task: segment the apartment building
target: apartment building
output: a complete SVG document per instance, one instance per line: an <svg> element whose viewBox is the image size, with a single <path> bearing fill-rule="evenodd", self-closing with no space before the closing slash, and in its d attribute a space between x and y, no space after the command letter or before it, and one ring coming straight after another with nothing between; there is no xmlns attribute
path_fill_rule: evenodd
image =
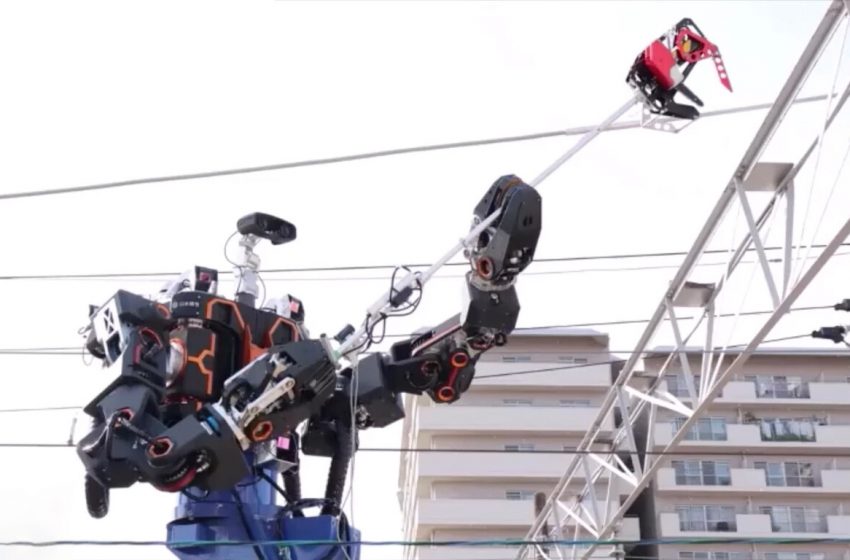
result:
<svg viewBox="0 0 850 560"><path fill-rule="evenodd" d="M400 459L399 498L403 513L405 539L418 541L439 540L523 539L534 519L534 493L549 493L575 455L563 451L575 448L595 417L612 381L612 367L607 335L590 329L538 329L515 331L506 347L494 348L481 357L473 385L459 402L439 406L426 397L407 398L402 447L434 450L427 452L405 452ZM516 547L409 547L405 552L405 560L497 560L515 558ZM638 519L628 518L618 530L617 538L639 540ZM604 500L607 479L601 478L597 495ZM610 422L603 430L609 432L614 428ZM586 479L579 477L576 485L583 485Z"/></svg>
<svg viewBox="0 0 850 560"><path fill-rule="evenodd" d="M653 483L635 505L632 512L640 516L643 538L734 538L739 539L850 538L850 352L796 348L759 349L725 387L673 455L665 457ZM674 560L850 560L850 543L790 545L744 544L690 546L675 544L642 548L633 551L633 555ZM684 419L661 407L654 428L654 451L659 451L670 442L678 423ZM685 402L691 401L677 360L667 370L662 387ZM645 359L647 373L658 372L671 348L658 349ZM688 352L691 372L701 372L701 355L696 351Z"/></svg>

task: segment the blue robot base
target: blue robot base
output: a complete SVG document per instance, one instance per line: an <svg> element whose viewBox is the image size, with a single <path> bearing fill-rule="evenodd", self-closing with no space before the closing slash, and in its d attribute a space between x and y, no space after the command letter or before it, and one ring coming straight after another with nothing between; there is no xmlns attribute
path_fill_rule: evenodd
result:
<svg viewBox="0 0 850 560"><path fill-rule="evenodd" d="M276 491L269 481L252 474L231 491L219 491L196 497L188 492L180 495L174 520L167 526L168 549L181 560L359 560L360 548L358 544L349 544L360 540L360 533L335 515L297 516L275 503ZM274 480L278 473L271 467L263 467L265 474ZM224 544L228 542L249 542L262 544ZM304 541L319 541L324 544L304 544ZM287 545L285 541L300 541L293 545ZM346 544L330 544L329 541L339 541Z"/></svg>

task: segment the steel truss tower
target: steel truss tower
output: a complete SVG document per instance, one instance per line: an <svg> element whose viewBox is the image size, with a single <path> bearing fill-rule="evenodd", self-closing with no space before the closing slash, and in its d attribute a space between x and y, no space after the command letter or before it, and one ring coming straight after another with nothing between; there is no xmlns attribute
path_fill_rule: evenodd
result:
<svg viewBox="0 0 850 560"><path fill-rule="evenodd" d="M850 209L833 206L828 209L841 215L840 225L820 253L794 254L795 177L814 153L816 167L824 134L850 96L850 84L839 97L829 96L828 111L820 133L796 163L761 162L763 153L829 43L848 14L848 1L834 0L829 7L689 251L669 285L639 341L604 400L598 414L563 474L527 534L526 541L603 541L612 537L626 512L652 480L665 454L672 453L730 378L734 376L826 264L850 232ZM718 299L734 274L745 253L752 248L758 258L758 265L772 303L772 313L765 319L746 346L734 352L735 358L722 367L727 347L715 347L715 321ZM736 201L743 219L738 230L740 239L720 279L710 284L692 281L693 271ZM677 347L652 379L635 377L636 365L663 324L670 328ZM560 544L525 544L520 547L516 558L587 558L603 544ZM765 249L763 231L774 214L781 214L780 206L784 208L784 240L781 274L773 275ZM660 455L642 454L641 449L653 449L657 408L663 407L686 417ZM690 397L688 405L660 388L668 365L678 359ZM700 326L703 354L698 384L683 349ZM682 308L696 308L698 319L690 334L685 334L676 313ZM773 193L759 215L754 215L750 192ZM603 447L612 441L601 441L600 429L612 416L616 424L612 447ZM602 475L608 475L606 497L600 498L593 489ZM585 477L584 487L576 496L568 489L576 477ZM646 436L638 439L636 426L640 420L647 423ZM624 482L629 489L628 496L621 501L619 489ZM850 181L844 181L844 188L850 188Z"/></svg>

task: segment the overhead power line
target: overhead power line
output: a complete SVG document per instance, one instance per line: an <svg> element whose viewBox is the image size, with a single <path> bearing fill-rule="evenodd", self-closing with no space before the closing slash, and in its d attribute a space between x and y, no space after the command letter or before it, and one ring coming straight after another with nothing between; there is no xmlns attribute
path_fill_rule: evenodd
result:
<svg viewBox="0 0 850 560"><path fill-rule="evenodd" d="M55 355L64 356L68 355L77 356L81 355L81 347L36 347L34 348L0 348L0 355ZM814 355L821 354L832 355L836 354L836 350L831 348L809 347L805 348L778 348L771 349L772 355L792 356L797 355ZM577 355L627 355L633 352L633 349L611 349L609 350L584 350L572 352ZM548 354L561 356L570 355L570 351L534 351L533 355L544 355ZM506 361L502 364L529 363L526 361ZM850 357L850 349L845 351ZM594 364L578 364L584 366ZM552 360L561 362L562 360ZM546 362L546 359L540 361Z"/></svg>
<svg viewBox="0 0 850 560"><path fill-rule="evenodd" d="M791 456L795 458L850 458L850 452L839 452L829 449L819 452L809 449L796 450L792 452L785 450L758 450L751 448L744 450L726 450L718 448L709 451L680 449L675 451L651 450L641 451L642 454L661 457L695 456L705 458L717 456L722 457L740 457L745 455L749 458L758 457L786 457ZM359 447L356 452L401 453L432 454L451 453L501 455L505 454L515 455L519 454L532 455L570 455L609 454L619 450L585 450L570 448L552 450L542 449L523 449L517 450L493 449L451 448L436 449L426 448ZM66 442L60 443L50 443L28 442L24 443L8 442L0 442L0 448L35 448L54 449L58 448L71 449L75 448L75 444ZM625 453L630 453L627 449L618 451Z"/></svg>
<svg viewBox="0 0 850 560"><path fill-rule="evenodd" d="M61 346L57 345L45 347L0 348L0 355L35 356L75 356L79 357L82 353L82 344L75 346ZM524 327L515 328L513 333L520 334L524 331L532 331L550 329L561 329L612 326L622 326L648 323L649 319L625 319L621 320L603 321ZM737 313L717 313L714 318L728 318L738 316L756 316L774 313L773 310L756 310ZM825 305L803 306L792 308L788 312L804 312L834 309L834 303ZM420 333L387 333L383 338L407 338L416 336ZM676 319L680 321L697 319L695 316L683 316ZM619 353L609 349L610 353ZM668 317L663 321L669 321Z"/></svg>
<svg viewBox="0 0 850 560"><path fill-rule="evenodd" d="M598 125L594 125L544 132L447 143L423 145L344 155L257 166L245 167L123 180L70 187L51 188L0 194L0 200L15 199L119 188L148 184L183 181L253 173L276 171L304 167L325 165L409 154L536 140L555 137L581 135L595 130ZM771 102L711 111L706 111L701 114L701 119L768 109L772 106ZM606 131L640 128L642 124L639 120L610 125ZM795 99L794 103L801 104L825 100L828 95L818 95ZM668 121L673 119L659 119L659 121Z"/></svg>
<svg viewBox="0 0 850 560"><path fill-rule="evenodd" d="M0 281L17 280L76 280L126 278L155 278L176 276L183 271L163 271L161 272L114 272L92 273L63 273L0 275ZM688 254L684 251L665 251L659 252L629 253L535 258L533 264L592 261L679 257ZM374 265L348 265L319 267L277 268L262 270L262 274L317 272L334 272L380 270L392 270L402 265L412 269L431 267L426 263L401 265L380 264ZM729 254L729 250L713 249L704 251L704 255ZM446 263L445 267L470 267L468 261ZM782 246L765 246L765 251L785 250ZM221 269L219 275L232 275L232 271L228 269ZM340 278L346 280L357 280L363 277L351 276ZM814 244L813 248L818 249L825 248L825 244ZM850 247L850 242L841 243L841 247ZM748 248L747 252L755 251L755 248Z"/></svg>
<svg viewBox="0 0 850 560"><path fill-rule="evenodd" d="M535 368L509 372L487 374L481 373L476 374L474 379L496 378L573 370L608 365L617 365L625 362L624 357L612 360L550 367ZM11 413L61 411L68 410L80 410L83 406L54 406L52 407L18 408L0 409L0 413ZM747 344L736 344L700 352L715 355L735 354L735 348L742 348ZM783 355L810 355L826 352L817 348L810 349L788 349L780 353ZM763 341L762 344L768 344L810 337L809 333L791 336L779 337ZM649 350L644 353L648 356L656 354L660 355L671 353L667 351L657 351ZM610 350L603 353L607 354L616 353ZM829 351L829 355L833 355L834 351ZM850 350L846 354L850 358Z"/></svg>
<svg viewBox="0 0 850 560"><path fill-rule="evenodd" d="M682 544L694 545L717 544L756 544L789 545L824 543L837 544L850 543L850 537L765 537L761 538L745 537L724 537L698 538L690 537L629 540L625 539L544 540L506 539L474 540L395 540L377 541L355 540L300 540L296 539L278 540L193 540L172 542L148 540L81 540L25 541L0 541L0 547L35 547L39 548L69 546L134 546L138 547L165 546L172 548L195 547L271 546L282 547L327 546L396 546L419 547L499 547L533 545L559 545L568 546L607 545L659 545Z"/></svg>

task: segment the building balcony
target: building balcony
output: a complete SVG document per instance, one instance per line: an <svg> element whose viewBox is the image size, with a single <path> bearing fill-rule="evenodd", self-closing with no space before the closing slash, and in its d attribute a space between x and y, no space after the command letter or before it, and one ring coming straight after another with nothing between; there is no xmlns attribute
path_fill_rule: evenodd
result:
<svg viewBox="0 0 850 560"><path fill-rule="evenodd" d="M460 435L466 434L471 435L486 433L502 433L516 435L530 435L546 436L569 435L578 436L584 434L591 425L599 411L598 407L579 408L563 407L514 407L492 406L468 406L460 405L438 406L423 406L418 409L418 428L420 435L432 432ZM602 427L602 432L610 433L613 428L613 422L609 415Z"/></svg>
<svg viewBox="0 0 850 560"><path fill-rule="evenodd" d="M513 363L489 362L481 361L477 368L478 373L474 380L474 387L479 388L533 389L546 388L560 388L597 389L604 393L612 385L611 364L582 365L579 369L573 365L555 362L535 362ZM491 375L527 371L527 370L547 369L551 371L536 372L519 375L507 375L499 377L486 377Z"/></svg>
<svg viewBox="0 0 850 560"><path fill-rule="evenodd" d="M490 530L525 531L530 527L535 518L533 500L465 499L420 499L416 507L417 539L424 539L434 530L477 530L485 527ZM616 533L615 538L627 540L640 540L639 519L630 517L624 519L621 527ZM574 522L568 520L568 528L574 528Z"/></svg>
<svg viewBox="0 0 850 560"><path fill-rule="evenodd" d="M725 439L709 440L680 440L680 446L689 449L704 449L708 452L713 449L735 448L780 451L787 451L791 454L798 453L803 449L807 452L823 451L825 454L839 450L846 450L847 443L850 439L850 425L839 425L813 426L813 437L799 437L789 436L780 438L764 439L760 425L756 424L727 424L725 428ZM674 434L674 423L660 422L655 425L655 448L662 448L670 443Z"/></svg>
<svg viewBox="0 0 850 560"><path fill-rule="evenodd" d="M850 516L842 515L825 515L825 523L823 527L824 532L784 532L774 531L770 515L764 514L737 514L733 526L727 531L682 531L680 523L680 519L678 513L660 513L659 538L662 538L763 538L767 537L787 539L829 538L838 536L845 537L850 533Z"/></svg>
<svg viewBox="0 0 850 560"><path fill-rule="evenodd" d="M574 458L574 454L516 453L507 452L487 453L441 452L439 453L419 453L416 459L418 463L418 475L420 479L438 478L442 480L460 481L469 480L492 482L507 480L514 482L530 482L552 480L558 480ZM583 472L580 468L580 481L584 482Z"/></svg>
<svg viewBox="0 0 850 560"><path fill-rule="evenodd" d="M515 560L517 555L518 547L514 546L500 547L485 546L465 547L452 546L448 551L445 546L430 548L426 546L422 546L414 551L413 560ZM588 560L611 560L616 557L611 554L610 547L598 547ZM550 547L549 553L551 558L558 558L554 547ZM566 551L564 556L569 558L573 547L564 547ZM577 547L577 554L581 554L582 547ZM529 557L534 558L535 554Z"/></svg>
<svg viewBox="0 0 850 560"><path fill-rule="evenodd" d="M497 547L493 546L471 546L467 547L453 546L448 549L444 546L426 547L428 546L420 546L414 551L413 560L515 560L518 548L515 546Z"/></svg>
<svg viewBox="0 0 850 560"><path fill-rule="evenodd" d="M784 410L790 408L803 409L839 407L850 406L850 384L833 382L806 382L797 386L780 383L764 383L758 384L752 381L729 381L722 389L721 395L714 399L713 406L726 405L730 407L745 406L757 409L770 408ZM690 402L689 396L680 392L678 397L685 402ZM668 391L666 380L661 387Z"/></svg>
<svg viewBox="0 0 850 560"><path fill-rule="evenodd" d="M484 526L490 529L523 529L529 527L535 518L533 500L468 499L419 499L417 506L417 515L419 532L437 529L479 529Z"/></svg>
<svg viewBox="0 0 850 560"><path fill-rule="evenodd" d="M813 486L782 486L768 485L765 471L761 469L749 468L730 468L730 483L723 485L709 485L677 484L675 470L671 468L660 468L656 476L656 487L658 492L669 493L678 493L690 495L727 495L734 494L744 496L764 495L809 497L824 496L850 496L850 470L824 470L820 472L820 484Z"/></svg>
<svg viewBox="0 0 850 560"><path fill-rule="evenodd" d="M467 547L453 546L448 549L444 546L429 547L421 546L414 551L413 560L515 560L517 555L518 547L514 546L499 547L487 546L473 546ZM588 560L611 560L616 557L610 553L610 546L606 547L598 547ZM634 530L638 531L636 518L627 518L624 523L625 526L634 526ZM637 540L637 532L634 537L626 537L624 531L616 537L622 539ZM558 558L554 547L550 547L550 558ZM572 552L572 547L567 546L565 557ZM578 553L586 547L577 547ZM628 545L627 549L632 548ZM532 554L531 558L536 557Z"/></svg>

